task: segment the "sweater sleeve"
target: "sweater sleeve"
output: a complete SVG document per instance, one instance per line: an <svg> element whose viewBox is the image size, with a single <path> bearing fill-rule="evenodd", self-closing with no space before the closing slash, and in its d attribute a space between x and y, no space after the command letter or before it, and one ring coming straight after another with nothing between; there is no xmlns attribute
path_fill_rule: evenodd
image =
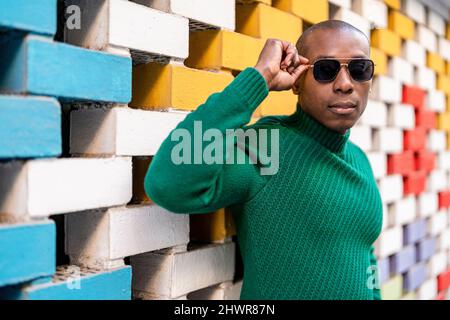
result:
<svg viewBox="0 0 450 320"><path fill-rule="evenodd" d="M206 101L179 123L176 127L163 142L158 151L152 159L144 180L144 187L147 194L155 203L174 213L207 213L237 203L244 202L255 194L268 179L259 174L257 166L249 162L250 156L245 148L239 148L235 142L230 145L236 154L245 157L245 164L239 164L227 163L227 151L218 154L222 160L209 163L195 161L196 157L203 159L203 155L208 143L198 143L199 135L212 128L216 133L220 132L223 139L222 143L225 147L227 129L235 129L242 128L249 122L254 111L268 95L268 87L262 75L254 68L249 67L243 71L221 92L213 93ZM180 136L186 137L193 143L187 143L191 161L187 163L180 163L173 160L173 154L181 142ZM179 139L174 139L172 134L176 132Z"/></svg>
<svg viewBox="0 0 450 320"><path fill-rule="evenodd" d="M370 265L372 266L376 266L376 270L377 282L376 281L377 286L373 289L374 296L374 300L382 300L379 280L379 271L377 259L374 253L374 247L372 244L370 251Z"/></svg>

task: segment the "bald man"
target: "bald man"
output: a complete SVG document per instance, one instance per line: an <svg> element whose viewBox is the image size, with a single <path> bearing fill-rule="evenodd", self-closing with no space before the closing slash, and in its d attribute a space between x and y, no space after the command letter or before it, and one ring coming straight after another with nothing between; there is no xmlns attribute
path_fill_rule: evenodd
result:
<svg viewBox="0 0 450 320"><path fill-rule="evenodd" d="M145 178L144 187L149 197L157 204L174 213L197 214L212 212L225 206L231 210L237 232L237 239L244 265L244 276L240 299L353 299L366 300L381 299L373 244L381 232L382 220L382 202L370 164L364 152L349 140L350 131L365 109L375 66L370 59L369 41L363 33L345 22L330 20L315 25L305 31L296 45L276 39L267 40L256 65L245 69L222 91L213 94L172 131L153 158ZM290 115L263 117L252 125L248 125L253 113L271 91L291 90L299 96L295 112ZM231 129L242 134L235 134L232 143L224 142L231 134ZM206 140L199 137L199 128L208 132ZM196 158L207 157L208 161L190 161Z"/></svg>

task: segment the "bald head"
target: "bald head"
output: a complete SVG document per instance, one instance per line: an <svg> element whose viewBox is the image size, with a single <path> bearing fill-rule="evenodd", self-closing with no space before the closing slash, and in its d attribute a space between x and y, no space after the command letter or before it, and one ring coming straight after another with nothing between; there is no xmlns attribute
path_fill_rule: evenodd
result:
<svg viewBox="0 0 450 320"><path fill-rule="evenodd" d="M363 32L352 25L346 22L339 20L328 20L321 22L314 25L304 31L301 36L298 40L296 46L298 51L301 56L308 57L308 50L310 49L309 38L317 31L328 31L326 30L334 31L354 33L357 37L363 37L370 47L368 38Z"/></svg>

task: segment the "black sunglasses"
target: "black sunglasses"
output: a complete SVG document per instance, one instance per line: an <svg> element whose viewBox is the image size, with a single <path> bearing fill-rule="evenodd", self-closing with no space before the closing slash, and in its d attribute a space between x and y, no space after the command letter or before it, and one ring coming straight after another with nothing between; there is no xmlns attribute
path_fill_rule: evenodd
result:
<svg viewBox="0 0 450 320"><path fill-rule="evenodd" d="M352 59L347 63L342 63L335 59L331 59L327 58L318 60L313 64L309 66L313 68L313 74L316 81L324 83L330 82L334 81L338 74L342 66L346 66L352 79L358 82L365 82L370 80L373 78L375 65L373 61L369 59L361 58Z"/></svg>

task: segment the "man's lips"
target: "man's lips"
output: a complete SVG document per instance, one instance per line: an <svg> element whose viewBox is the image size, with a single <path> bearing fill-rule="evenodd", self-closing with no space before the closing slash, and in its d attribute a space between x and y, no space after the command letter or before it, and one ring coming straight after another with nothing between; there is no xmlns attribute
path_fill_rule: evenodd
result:
<svg viewBox="0 0 450 320"><path fill-rule="evenodd" d="M334 114L345 115L350 114L356 110L356 104L351 102L338 102L340 103L336 103L329 106L331 112L336 113Z"/></svg>

